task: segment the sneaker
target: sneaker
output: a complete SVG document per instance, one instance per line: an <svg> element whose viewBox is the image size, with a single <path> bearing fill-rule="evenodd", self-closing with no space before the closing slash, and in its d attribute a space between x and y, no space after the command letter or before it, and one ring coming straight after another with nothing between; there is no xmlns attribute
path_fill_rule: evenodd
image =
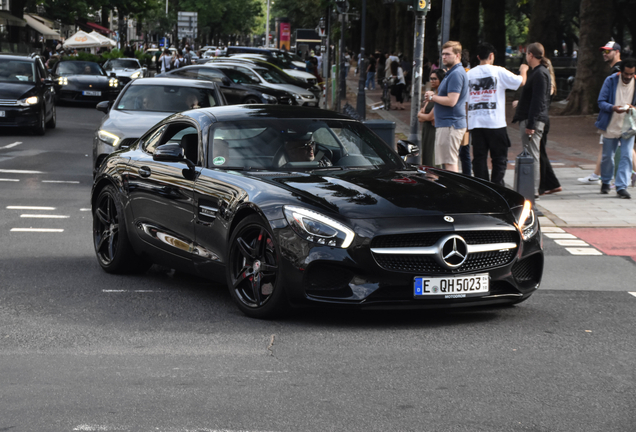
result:
<svg viewBox="0 0 636 432"><path fill-rule="evenodd" d="M591 175L582 178L578 178L578 182L584 184L592 185L596 185L601 184L601 182L600 177L595 175L596 174L589 174Z"/></svg>
<svg viewBox="0 0 636 432"><path fill-rule="evenodd" d="M610 190L610 185L608 184L602 184L601 187L600 193L603 194L608 194Z"/></svg>
<svg viewBox="0 0 636 432"><path fill-rule="evenodd" d="M620 198L627 199L631 199L631 195L629 193L626 189L619 189L621 190L617 190L617 194L619 197Z"/></svg>

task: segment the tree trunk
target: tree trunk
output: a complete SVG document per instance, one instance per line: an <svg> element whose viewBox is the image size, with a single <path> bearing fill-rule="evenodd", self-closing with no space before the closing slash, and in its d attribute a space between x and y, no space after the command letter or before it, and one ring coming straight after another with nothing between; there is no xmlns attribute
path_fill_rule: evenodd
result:
<svg viewBox="0 0 636 432"><path fill-rule="evenodd" d="M505 66L506 34L506 24L505 20L506 12L506 0L481 0L484 12L483 23L484 42L491 43L497 51L497 55L495 59L495 64L501 66Z"/></svg>
<svg viewBox="0 0 636 432"><path fill-rule="evenodd" d="M605 44L611 31L614 15L614 10L608 8L609 3L595 0L581 0L580 13L580 32L579 51L576 76L572 91L568 99L568 104L563 112L564 115L591 114L598 111L597 99L604 80L608 73L608 68L600 56L598 48Z"/></svg>
<svg viewBox="0 0 636 432"><path fill-rule="evenodd" d="M540 42L544 47L547 57L552 58L555 50L561 49L561 39L558 30L560 26L561 0L535 0L532 12L528 34L528 43Z"/></svg>
<svg viewBox="0 0 636 432"><path fill-rule="evenodd" d="M438 23L441 17L442 11L442 0L433 0L431 3L431 8L426 17L425 28L425 35L424 56L432 63L439 59L438 36L439 36L438 29Z"/></svg>
<svg viewBox="0 0 636 432"><path fill-rule="evenodd" d="M461 25L460 23L462 14L462 6L464 1L460 0L452 0L451 7L451 16L449 38L450 41L460 41ZM468 3L473 0L466 0L465 2Z"/></svg>
<svg viewBox="0 0 636 432"><path fill-rule="evenodd" d="M460 27L460 36L459 40L464 50L468 50L469 54L469 61L473 64L472 60L476 55L476 50L479 40L479 32L480 22L479 18L480 14L480 0L471 0L463 2L463 6L461 10Z"/></svg>

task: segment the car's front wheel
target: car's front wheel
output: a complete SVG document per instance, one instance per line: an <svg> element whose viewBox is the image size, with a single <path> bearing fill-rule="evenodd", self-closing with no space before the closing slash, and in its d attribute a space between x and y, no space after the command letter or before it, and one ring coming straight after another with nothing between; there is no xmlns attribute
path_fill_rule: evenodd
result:
<svg viewBox="0 0 636 432"><path fill-rule="evenodd" d="M262 104L262 103L259 99L254 96L248 96L244 101L243 103L246 104Z"/></svg>
<svg viewBox="0 0 636 432"><path fill-rule="evenodd" d="M93 233L94 245L99 264L107 273L120 273L143 272L149 268L150 263L136 255L129 241L125 224L125 217L114 187L106 186L99 194L93 210Z"/></svg>
<svg viewBox="0 0 636 432"><path fill-rule="evenodd" d="M46 123L46 127L47 127L50 129L54 129L56 126L56 107L54 104L52 107L52 115L50 120Z"/></svg>
<svg viewBox="0 0 636 432"><path fill-rule="evenodd" d="M39 113L38 118L38 122L35 127L33 131L34 135L44 135L45 133L46 128L45 113L44 107L43 106Z"/></svg>
<svg viewBox="0 0 636 432"><path fill-rule="evenodd" d="M244 314L253 318L268 319L280 316L287 310L289 305L280 275L280 256L275 239L270 229L259 216L253 215L241 221L232 233L227 264L227 281L231 296Z"/></svg>

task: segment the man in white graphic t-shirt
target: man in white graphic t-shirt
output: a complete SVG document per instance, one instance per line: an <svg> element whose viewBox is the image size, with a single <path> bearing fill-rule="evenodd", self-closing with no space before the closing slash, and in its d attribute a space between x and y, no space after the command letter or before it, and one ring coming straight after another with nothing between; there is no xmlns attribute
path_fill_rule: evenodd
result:
<svg viewBox="0 0 636 432"><path fill-rule="evenodd" d="M477 48L477 56L481 64L468 72L469 87L468 108L468 129L471 135L473 148L473 170L474 176L504 186L504 177L507 165L508 150L510 146L505 117L505 90L516 90L525 84L529 67L524 63L520 68L520 75L516 75L502 67L494 66L495 50L490 43L482 43ZM487 160L489 150L492 162L492 175L489 176Z"/></svg>

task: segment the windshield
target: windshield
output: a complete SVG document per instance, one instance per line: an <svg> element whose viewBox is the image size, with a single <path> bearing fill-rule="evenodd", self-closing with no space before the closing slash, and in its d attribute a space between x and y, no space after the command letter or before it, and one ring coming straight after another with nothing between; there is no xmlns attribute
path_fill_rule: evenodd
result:
<svg viewBox="0 0 636 432"><path fill-rule="evenodd" d="M58 63L57 74L61 76L72 75L99 75L104 76L105 74L102 68L98 64L93 62L75 61L69 61L67 62L62 62Z"/></svg>
<svg viewBox="0 0 636 432"><path fill-rule="evenodd" d="M179 112L196 108L205 108L219 105L219 101L215 97L213 89L172 86L167 85L163 86L155 85L131 85L121 98L116 107L117 110L172 112Z"/></svg>
<svg viewBox="0 0 636 432"><path fill-rule="evenodd" d="M295 54L288 52L283 52L282 55L291 62L291 61L295 61L299 62L304 63L304 61L301 57L296 54Z"/></svg>
<svg viewBox="0 0 636 432"><path fill-rule="evenodd" d="M263 78L263 79L269 83L276 84L288 84L287 80L283 77L282 73L279 72L274 69L258 68L254 70Z"/></svg>
<svg viewBox="0 0 636 432"><path fill-rule="evenodd" d="M137 60L133 60L114 59L106 62L103 68L107 70L118 69L140 69L141 67Z"/></svg>
<svg viewBox="0 0 636 432"><path fill-rule="evenodd" d="M0 81L5 82L34 82L35 71L35 67L34 63L17 60L0 59Z"/></svg>
<svg viewBox="0 0 636 432"><path fill-rule="evenodd" d="M404 168L403 162L386 144L361 123L347 120L282 119L255 120L227 123L219 123L210 135L210 146L208 166L213 168L309 171L320 169L339 169L358 168L367 169L388 168L393 169Z"/></svg>

